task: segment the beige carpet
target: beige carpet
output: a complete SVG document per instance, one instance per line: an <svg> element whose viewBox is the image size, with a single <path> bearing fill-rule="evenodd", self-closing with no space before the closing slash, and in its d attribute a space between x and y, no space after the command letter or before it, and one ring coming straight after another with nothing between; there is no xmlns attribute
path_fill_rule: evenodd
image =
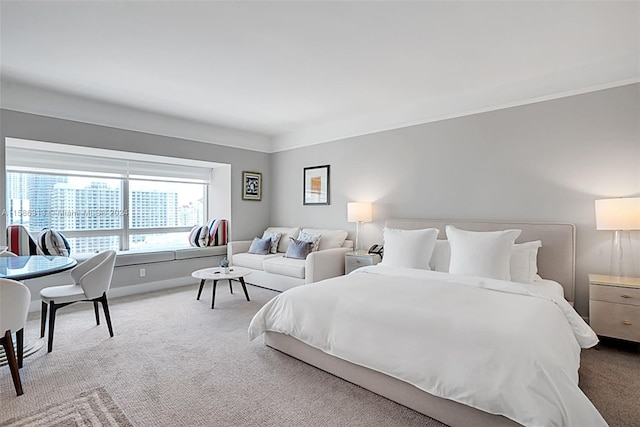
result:
<svg viewBox="0 0 640 427"><path fill-rule="evenodd" d="M91 304L77 304L59 311L53 353L47 354L45 349L26 359L21 372L25 394L16 398L7 367L0 368L0 424L9 420L19 420L72 400L85 393L101 388L132 426L295 426L308 425L345 426L443 426L440 423L264 346L261 340L248 342L246 329L254 313L277 293L248 285L252 302L247 302L238 286L231 296L226 286L218 287L215 310L209 309L211 288L208 284L200 301L195 300L197 285L192 286L113 300L111 309L116 337L110 339L105 325L95 326ZM628 349L604 345L600 351L592 350L584 352L581 383L585 391L612 426L633 425L639 418L640 355ZM26 329L26 340L37 339L39 332L39 314L31 316Z"/></svg>

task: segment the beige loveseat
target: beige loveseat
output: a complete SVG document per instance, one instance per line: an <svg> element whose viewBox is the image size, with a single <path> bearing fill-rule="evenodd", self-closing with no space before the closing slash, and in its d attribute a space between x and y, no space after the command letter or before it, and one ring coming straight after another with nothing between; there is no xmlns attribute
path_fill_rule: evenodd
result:
<svg viewBox="0 0 640 427"><path fill-rule="evenodd" d="M227 257L231 265L250 269L252 273L244 279L249 283L259 286L280 291L284 291L293 287L314 282L344 274L345 253L353 250L353 244L352 240L346 240L347 232L343 230L317 229L294 227L270 227L264 232L277 232L281 234L276 253L271 253L264 255L248 254L252 241L243 241L227 242ZM304 259L298 259L288 258L284 256L287 251L290 237L297 238L301 231L320 236L318 251L312 252Z"/></svg>

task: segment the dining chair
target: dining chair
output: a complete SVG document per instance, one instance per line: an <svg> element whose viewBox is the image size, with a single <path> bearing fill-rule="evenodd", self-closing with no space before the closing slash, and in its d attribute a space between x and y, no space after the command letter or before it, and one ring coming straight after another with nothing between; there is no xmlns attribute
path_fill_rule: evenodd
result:
<svg viewBox="0 0 640 427"><path fill-rule="evenodd" d="M36 242L25 227L21 225L8 225L6 230L8 250L18 256L39 255L43 255L43 253L38 246Z"/></svg>
<svg viewBox="0 0 640 427"><path fill-rule="evenodd" d="M28 288L22 283L9 279L0 279L0 332L3 334L0 337L0 344L5 348L5 353L12 377L15 389L18 396L23 395L23 390L20 378L19 371L23 364L24 340L24 328L26 321L31 294ZM16 343L17 349L14 349L12 337L13 332L16 336Z"/></svg>
<svg viewBox="0 0 640 427"><path fill-rule="evenodd" d="M48 310L48 352L52 352L56 313L59 308L81 301L93 302L97 326L100 325L98 303L102 304L110 336L114 337L106 293L110 287L117 252L110 250L98 254L74 267L70 272L74 284L46 287L39 292L42 302L41 329L41 338L44 337Z"/></svg>

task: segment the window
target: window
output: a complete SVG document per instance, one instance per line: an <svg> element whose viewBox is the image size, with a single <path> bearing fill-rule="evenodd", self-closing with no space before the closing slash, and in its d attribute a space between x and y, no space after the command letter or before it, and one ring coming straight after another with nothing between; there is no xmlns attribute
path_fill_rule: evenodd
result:
<svg viewBox="0 0 640 427"><path fill-rule="evenodd" d="M6 218L7 224L23 224L34 235L44 228L53 228L63 233L68 239L75 254L108 250L149 249L188 246L188 234L194 225L204 224L208 217L208 202L213 164L204 168L201 161L197 166L176 164L176 160L185 160L153 157L153 161L140 160L141 154L126 160L127 153L117 153L119 157L99 155L108 150L91 150L91 155L63 151L60 144L40 143L7 138L6 160L7 164L7 199Z"/></svg>

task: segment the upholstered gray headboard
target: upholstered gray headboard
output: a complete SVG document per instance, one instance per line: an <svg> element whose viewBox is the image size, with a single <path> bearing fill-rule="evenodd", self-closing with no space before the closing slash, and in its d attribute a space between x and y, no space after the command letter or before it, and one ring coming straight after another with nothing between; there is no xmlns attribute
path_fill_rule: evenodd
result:
<svg viewBox="0 0 640 427"><path fill-rule="evenodd" d="M565 297L568 301L573 302L575 293L575 225L567 223L521 222L490 222L451 220L405 219L386 220L385 225L390 228L407 229L436 228L440 230L439 239L446 239L445 226L452 225L458 228L473 231L494 231L510 229L518 229L523 231L516 241L518 243L536 240L542 240L542 245L538 253L538 263L539 275L544 278L556 281L562 285L564 289Z"/></svg>

